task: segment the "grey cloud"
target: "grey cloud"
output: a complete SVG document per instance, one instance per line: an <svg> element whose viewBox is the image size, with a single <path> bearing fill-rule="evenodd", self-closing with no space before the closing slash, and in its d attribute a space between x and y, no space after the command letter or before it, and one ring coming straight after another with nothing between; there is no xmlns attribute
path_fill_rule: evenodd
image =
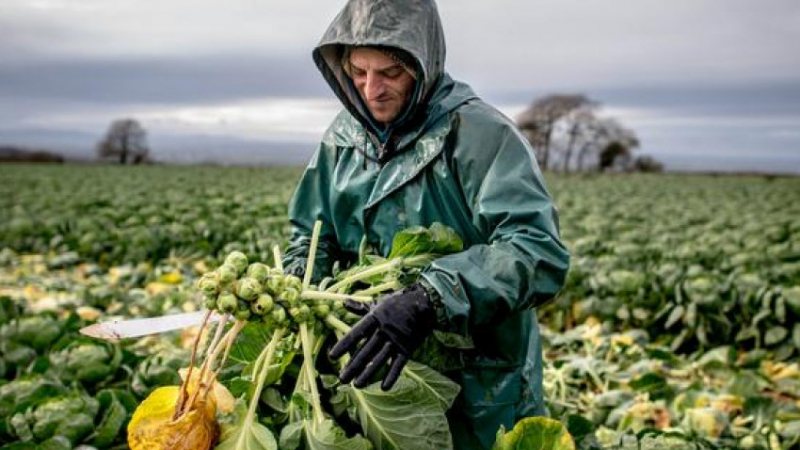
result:
<svg viewBox="0 0 800 450"><path fill-rule="evenodd" d="M157 104L190 103L210 103L264 96L317 96L327 94L327 89L317 74L310 57L276 58L261 58L244 55L227 55L190 59L168 58L102 60L60 60L0 66L0 97L12 99L50 99L54 101L109 102L124 102Z"/></svg>

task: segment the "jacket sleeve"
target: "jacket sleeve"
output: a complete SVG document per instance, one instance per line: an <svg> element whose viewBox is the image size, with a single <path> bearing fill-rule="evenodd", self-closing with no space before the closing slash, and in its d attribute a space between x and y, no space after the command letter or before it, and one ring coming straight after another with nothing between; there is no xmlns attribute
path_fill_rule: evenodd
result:
<svg viewBox="0 0 800 450"><path fill-rule="evenodd" d="M439 326L448 331L469 335L478 327L498 323L512 313L540 305L554 296L563 286L569 264L569 254L559 237L557 212L546 189L532 148L511 123L494 120L487 125L481 122L480 117L466 117L461 120L449 163L460 185L472 218L472 225L484 241L461 252L437 259L423 271L423 284L435 290L440 297Z"/></svg>
<svg viewBox="0 0 800 450"><path fill-rule="evenodd" d="M315 221L320 220L322 224L315 260L312 282L316 282L331 274L333 264L339 252L330 209L328 189L330 176L334 162L332 152L328 145L323 141L307 166L289 203L289 219L291 228L290 243L283 256L284 267L288 271L299 268L304 272L307 264Z"/></svg>

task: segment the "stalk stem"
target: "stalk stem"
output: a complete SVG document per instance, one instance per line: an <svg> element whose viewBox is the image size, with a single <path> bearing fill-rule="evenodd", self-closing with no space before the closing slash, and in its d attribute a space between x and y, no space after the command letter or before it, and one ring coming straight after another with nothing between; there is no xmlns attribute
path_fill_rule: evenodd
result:
<svg viewBox="0 0 800 450"><path fill-rule="evenodd" d="M354 292L354 295L365 295L372 296L381 293L385 291L394 291L402 288L402 284L396 280L392 280L387 282L379 284L363 290Z"/></svg>
<svg viewBox="0 0 800 450"><path fill-rule="evenodd" d="M320 425L324 420L319 392L317 389L315 369L314 367L312 335L308 328L308 324L304 322L300 324L300 333L304 357L304 365L306 369L306 374L308 386L312 396L312 407L315 424Z"/></svg>
<svg viewBox="0 0 800 450"><path fill-rule="evenodd" d="M369 268L357 273L351 275L339 281L327 289L326 292L336 292L349 285L367 278L385 273L402 266L403 258L396 258Z"/></svg>
<svg viewBox="0 0 800 450"><path fill-rule="evenodd" d="M187 374L181 385L178 398L176 401L175 408L173 414L173 419L177 418L180 414L180 411L187 394L188 382L191 378L192 373L199 345L199 342L208 322L213 310L208 310L204 317L204 318L193 344L193 349Z"/></svg>
<svg viewBox="0 0 800 450"><path fill-rule="evenodd" d="M329 292L325 292L310 290L305 290L300 293L300 299L315 300L330 300L330 301L351 299L362 302L368 302L373 300L372 296L360 295L352 295Z"/></svg>
<svg viewBox="0 0 800 450"><path fill-rule="evenodd" d="M330 313L324 320L325 324L327 325L337 333L337 340L339 337L339 333L343 334L347 334L351 331L351 327Z"/></svg>
<svg viewBox="0 0 800 450"><path fill-rule="evenodd" d="M284 271L284 267L282 262L282 258L279 245L274 245L272 251L273 249L273 256L275 264L275 267L281 271L282 272Z"/></svg>
<svg viewBox="0 0 800 450"><path fill-rule="evenodd" d="M306 290L310 284L313 275L313 271L315 263L316 253L319 241L319 237L321 230L322 222L318 219L315 223L313 230L308 259L302 285L302 290Z"/></svg>

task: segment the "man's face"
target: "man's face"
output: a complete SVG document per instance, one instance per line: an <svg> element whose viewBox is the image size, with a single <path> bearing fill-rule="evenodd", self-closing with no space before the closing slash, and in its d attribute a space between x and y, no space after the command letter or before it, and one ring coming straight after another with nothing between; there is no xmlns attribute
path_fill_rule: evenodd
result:
<svg viewBox="0 0 800 450"><path fill-rule="evenodd" d="M378 121L384 124L392 122L401 112L411 96L416 81L402 65L381 51L369 48L355 48L350 55L351 76L358 91L373 117Z"/></svg>

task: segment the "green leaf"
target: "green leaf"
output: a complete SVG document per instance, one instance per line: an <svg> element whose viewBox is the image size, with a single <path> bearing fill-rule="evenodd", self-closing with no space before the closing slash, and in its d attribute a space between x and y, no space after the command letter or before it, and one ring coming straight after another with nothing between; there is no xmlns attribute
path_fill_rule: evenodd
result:
<svg viewBox="0 0 800 450"><path fill-rule="evenodd" d="M404 368L404 375L412 379L425 389L433 396L438 399L443 411L447 411L451 406L460 391L460 386L448 378L436 371L422 364L410 360Z"/></svg>
<svg viewBox="0 0 800 450"><path fill-rule="evenodd" d="M657 394L666 392L664 391L670 389L667 380L660 375L652 372L649 372L637 377L630 381L629 384L630 388L636 391L640 391L649 392L654 399L659 397Z"/></svg>
<svg viewBox="0 0 800 450"><path fill-rule="evenodd" d="M800 323L796 324L795 325L793 331L793 339L795 347L799 350L800 350Z"/></svg>
<svg viewBox="0 0 800 450"><path fill-rule="evenodd" d="M390 259L397 257L405 257L412 256L424 253L429 253L433 246L433 240L430 231L424 227L420 226L415 226L404 229L395 235L393 240L392 249L388 257Z"/></svg>
<svg viewBox="0 0 800 450"><path fill-rule="evenodd" d="M459 252L463 250L463 242L456 232L451 228L444 225L438 222L434 222L430 227L430 231L433 243L433 253L444 255Z"/></svg>
<svg viewBox="0 0 800 450"><path fill-rule="evenodd" d="M116 397L113 391L105 390L98 393L96 397L100 404L100 415L102 419L95 431L93 440L91 441L92 445L99 447L107 447L112 443L119 434L127 418L127 412L124 406Z"/></svg>
<svg viewBox="0 0 800 450"><path fill-rule="evenodd" d="M242 329L230 350L229 361L241 363L247 365L256 360L261 353L264 347L270 342L272 335L272 328L261 322L248 322L246 326Z"/></svg>
<svg viewBox="0 0 800 450"><path fill-rule="evenodd" d="M438 222L434 222L429 228L418 226L405 229L396 234L393 240L392 249L388 257L389 259L397 257L406 257L425 254L431 254L444 255L461 251L463 250L463 242L456 232L452 229Z"/></svg>
<svg viewBox="0 0 800 450"><path fill-rule="evenodd" d="M502 429L498 432L497 439L492 450L575 450L575 443L567 430L561 422L546 417L528 417L519 421L510 432L506 433Z"/></svg>
<svg viewBox="0 0 800 450"><path fill-rule="evenodd" d="M295 450L300 446L303 434L304 421L296 421L288 424L289 425L284 426L280 433L279 440L279 446L280 450Z"/></svg>
<svg viewBox="0 0 800 450"><path fill-rule="evenodd" d="M37 450L72 450L72 445L69 439L63 436L56 436L43 442L38 445Z"/></svg>
<svg viewBox="0 0 800 450"><path fill-rule="evenodd" d="M243 401L238 401L236 405L236 415L237 421L235 424L223 425L220 442L215 448L215 450L278 450L278 445L271 431L257 421L251 421L245 424L247 416L247 408Z"/></svg>
<svg viewBox="0 0 800 450"><path fill-rule="evenodd" d="M788 334L788 330L786 328L779 326L771 328L766 332L764 340L764 344L767 346L771 346L777 344L781 342L786 338Z"/></svg>
<svg viewBox="0 0 800 450"><path fill-rule="evenodd" d="M697 324L697 302L690 302L688 306L687 311L685 317L685 322L688 326L694 328Z"/></svg>
<svg viewBox="0 0 800 450"><path fill-rule="evenodd" d="M342 429L335 425L332 420L325 420L320 424L316 425L310 420L305 420L301 422L307 450L371 450L373 447L369 440L360 435L358 435L348 438Z"/></svg>
<svg viewBox="0 0 800 450"><path fill-rule="evenodd" d="M345 394L355 408L355 413L364 433L378 450L402 450L406 449L425 450L441 450L452 449L452 438L440 398L409 376L402 375L392 389L387 392L382 391L378 382L363 389L357 389L349 385L338 387Z"/></svg>

